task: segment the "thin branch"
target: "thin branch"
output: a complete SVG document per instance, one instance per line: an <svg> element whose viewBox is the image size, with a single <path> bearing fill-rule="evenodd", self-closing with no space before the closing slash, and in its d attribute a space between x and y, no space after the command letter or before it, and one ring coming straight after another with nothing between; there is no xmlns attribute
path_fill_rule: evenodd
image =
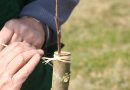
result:
<svg viewBox="0 0 130 90"><path fill-rule="evenodd" d="M57 37L58 50L58 55L60 55L61 51L61 31L59 29L59 16L58 12L59 14L58 10L59 6L58 8L59 4L59 2L60 1L56 0L56 15L55 20L56 18L55 22L56 20L56 25Z"/></svg>

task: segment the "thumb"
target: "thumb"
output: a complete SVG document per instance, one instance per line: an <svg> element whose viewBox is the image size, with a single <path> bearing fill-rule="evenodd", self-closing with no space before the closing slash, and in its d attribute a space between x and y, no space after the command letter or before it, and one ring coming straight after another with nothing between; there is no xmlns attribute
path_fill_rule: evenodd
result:
<svg viewBox="0 0 130 90"><path fill-rule="evenodd" d="M8 44L8 43L11 39L14 33L12 29L11 31L11 29L4 26L0 32L0 43L3 44ZM0 51L5 47L1 45L0 45Z"/></svg>

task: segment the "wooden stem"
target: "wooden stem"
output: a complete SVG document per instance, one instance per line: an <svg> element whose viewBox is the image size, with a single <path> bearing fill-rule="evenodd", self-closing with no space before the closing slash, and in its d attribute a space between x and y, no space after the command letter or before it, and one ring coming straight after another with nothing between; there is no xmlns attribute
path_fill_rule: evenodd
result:
<svg viewBox="0 0 130 90"><path fill-rule="evenodd" d="M65 63L66 60L66 62L70 61L70 56L72 55L68 52L61 52L61 55L59 56L57 51L56 53L55 51L54 58L57 58L58 57L62 60L63 58L64 62L56 60L57 61L53 61L53 77L52 86L52 90L68 90L69 83L70 77L70 63Z"/></svg>
<svg viewBox="0 0 130 90"><path fill-rule="evenodd" d="M59 14L58 10L59 6L58 8L59 4L59 2L60 1L56 0L56 18L55 22L56 20L56 25L57 37L58 50L58 54L60 55L61 51L61 42L60 44L61 40L61 31L59 29L59 17L58 12Z"/></svg>

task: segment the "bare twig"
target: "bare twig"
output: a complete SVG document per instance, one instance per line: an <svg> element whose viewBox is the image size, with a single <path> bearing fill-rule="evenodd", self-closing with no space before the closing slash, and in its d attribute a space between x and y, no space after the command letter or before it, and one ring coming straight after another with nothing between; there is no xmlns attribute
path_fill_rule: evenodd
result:
<svg viewBox="0 0 130 90"><path fill-rule="evenodd" d="M57 37L58 50L58 55L60 55L61 51L61 40L60 42L61 38L61 31L59 29L59 16L58 12L59 14L58 10L59 6L58 8L59 4L59 2L60 1L56 0L56 18L55 16L56 25Z"/></svg>

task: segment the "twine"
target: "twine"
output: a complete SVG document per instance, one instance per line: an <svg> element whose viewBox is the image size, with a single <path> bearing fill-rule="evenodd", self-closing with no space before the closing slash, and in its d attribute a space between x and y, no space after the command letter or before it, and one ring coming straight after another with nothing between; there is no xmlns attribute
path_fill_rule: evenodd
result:
<svg viewBox="0 0 130 90"><path fill-rule="evenodd" d="M41 58L45 61L45 64L47 64L52 61L60 61L66 63L70 63L70 59L64 56L65 57L61 57L57 55L54 55L54 58L44 57ZM8 45L1 43L0 44L1 45L5 47L9 46Z"/></svg>
<svg viewBox="0 0 130 90"><path fill-rule="evenodd" d="M2 46L7 47L8 45L1 43L0 44Z"/></svg>
<svg viewBox="0 0 130 90"><path fill-rule="evenodd" d="M54 58L44 57L41 58L45 61L45 64L47 64L52 61L58 61L66 63L70 63L70 60L69 59L67 60L58 56L55 55Z"/></svg>

